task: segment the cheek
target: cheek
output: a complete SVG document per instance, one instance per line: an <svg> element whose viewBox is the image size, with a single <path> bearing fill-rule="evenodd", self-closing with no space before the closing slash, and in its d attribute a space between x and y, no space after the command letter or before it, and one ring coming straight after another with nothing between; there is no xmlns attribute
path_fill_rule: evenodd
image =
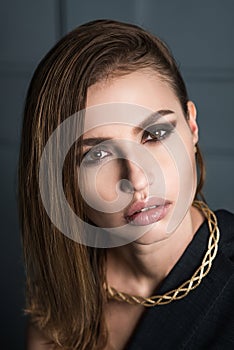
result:
<svg viewBox="0 0 234 350"><path fill-rule="evenodd" d="M156 161L159 166L157 170L155 168L154 174L155 180L153 185L155 194L158 192L158 186L164 187L165 194L165 198L169 200L175 200L178 190L180 183L179 179L180 177L178 169L177 161L176 157L171 154L170 150L164 147L160 147L160 149L158 148L155 153L155 157ZM163 182L158 180L161 177L163 180Z"/></svg>
<svg viewBox="0 0 234 350"><path fill-rule="evenodd" d="M106 163L84 169L83 174L82 191L82 195L85 202L88 206L94 210L101 212L108 213L117 212L121 210L123 206L127 205L126 200L120 196L118 189L118 184L120 180L120 168L116 160L112 160Z"/></svg>
<svg viewBox="0 0 234 350"><path fill-rule="evenodd" d="M191 198L194 194L196 187L196 165L194 153L194 147L192 141L191 135L188 129L185 129L183 134L182 132L175 137L173 137L168 141L156 148L152 148L151 151L153 154L156 161L160 166L160 170L162 174L165 184L166 198L176 200L182 195L184 197ZM157 186L157 173L155 173L155 191Z"/></svg>
<svg viewBox="0 0 234 350"><path fill-rule="evenodd" d="M86 196L85 201L88 205L86 209L87 215L92 222L99 227L110 228L114 227L118 227L125 224L121 216L121 211L128 205L129 199L127 198L122 198L121 194L118 191L118 185L121 175L120 167L117 161L111 161L106 164L102 166L95 172L89 173L89 176L87 176L85 191Z"/></svg>
<svg viewBox="0 0 234 350"><path fill-rule="evenodd" d="M185 131L180 133L180 136L174 144L170 149L173 156L172 157L176 165L175 167L176 171L177 183L174 190L177 193L174 193L175 197L175 205L170 219L168 223L167 234L173 232L178 226L185 216L192 203L194 199L196 188L196 164L195 160L194 147L192 137L190 130L186 127Z"/></svg>
<svg viewBox="0 0 234 350"><path fill-rule="evenodd" d="M96 178L92 180L96 183L96 190L101 199L102 199L108 202L112 202L118 199L118 194L117 189L121 174L120 173L120 168L117 161L115 159L114 161L110 161L102 166L97 173Z"/></svg>
<svg viewBox="0 0 234 350"><path fill-rule="evenodd" d="M181 167L180 174L181 172L181 177L183 176L184 181L184 185L189 189L189 185L194 191L195 189L194 188L196 185L197 178L196 163L194 148L194 146L191 132L189 128L188 127L184 135L183 143L184 147L184 152L181 156L180 159ZM180 182L183 183L183 181Z"/></svg>

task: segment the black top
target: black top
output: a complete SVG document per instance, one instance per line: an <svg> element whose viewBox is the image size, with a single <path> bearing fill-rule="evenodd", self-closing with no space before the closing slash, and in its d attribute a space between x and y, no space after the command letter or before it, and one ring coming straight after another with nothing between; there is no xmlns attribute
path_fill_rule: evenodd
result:
<svg viewBox="0 0 234 350"><path fill-rule="evenodd" d="M215 211L218 220L218 224L220 231L220 238L218 251L208 275L203 278L200 285L181 300L172 301L169 305L161 305L146 309L129 342L125 350L175 350L179 349L194 350L211 350L215 349L220 350L234 350L234 215L224 210ZM156 294L162 294L176 288L191 277L194 272L200 265L207 250L207 245L210 234L207 223L206 220L201 226L195 236L178 262L167 277Z"/></svg>

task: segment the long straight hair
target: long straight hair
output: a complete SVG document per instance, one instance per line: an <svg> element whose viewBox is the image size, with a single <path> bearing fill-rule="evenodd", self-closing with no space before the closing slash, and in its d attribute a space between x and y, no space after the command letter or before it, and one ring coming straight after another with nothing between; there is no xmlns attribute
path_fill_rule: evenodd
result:
<svg viewBox="0 0 234 350"><path fill-rule="evenodd" d="M106 255L104 249L88 247L77 243L66 237L52 224L44 208L39 191L39 163L46 143L54 130L67 118L76 112L85 108L88 88L99 81L147 68L153 69L161 79L169 83L178 99L186 119L188 114L187 108L188 96L185 85L174 59L166 45L157 37L134 25L108 20L99 20L82 25L62 38L43 59L34 74L26 97L19 163L19 208L26 272L26 311L30 316L31 321L56 345L66 349L101 349L106 345L108 335L106 329L104 315L104 307L107 299L103 287L106 279L105 266ZM81 218L86 218L79 192L76 167L76 157L80 146L77 142L71 149L64 164L63 173L64 190L68 201L74 210ZM201 192L204 179L204 167L199 147L197 155L200 175L196 196ZM78 126L82 133L84 121L81 115ZM52 202L58 209L59 216L59 204L56 198Z"/></svg>

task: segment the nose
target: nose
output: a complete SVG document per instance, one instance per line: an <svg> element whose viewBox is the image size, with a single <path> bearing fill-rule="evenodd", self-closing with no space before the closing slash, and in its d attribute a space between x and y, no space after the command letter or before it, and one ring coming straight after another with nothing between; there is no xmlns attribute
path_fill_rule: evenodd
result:
<svg viewBox="0 0 234 350"><path fill-rule="evenodd" d="M133 161L125 160L125 166L126 172L122 181L121 179L120 189L124 192L130 193L143 191L148 189L149 185L152 185L153 181L153 176L152 172L144 168L144 169L139 165L138 165L134 162Z"/></svg>

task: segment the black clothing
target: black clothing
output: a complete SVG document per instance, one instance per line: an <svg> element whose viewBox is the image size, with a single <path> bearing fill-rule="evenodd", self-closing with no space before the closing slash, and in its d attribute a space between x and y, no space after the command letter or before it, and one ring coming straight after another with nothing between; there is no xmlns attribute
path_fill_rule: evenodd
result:
<svg viewBox="0 0 234 350"><path fill-rule="evenodd" d="M192 350L198 350L202 349L207 350L234 350L234 215L224 210L215 211L218 220L218 224L220 231L220 238L218 251L208 275L203 278L200 285L181 300L172 301L169 305L161 305L146 309L137 326L125 350L177 350L181 349ZM191 277L194 272L200 265L207 250L207 245L210 234L207 223L206 220L201 226L184 253L178 262L169 274L156 294L162 294L176 288Z"/></svg>

